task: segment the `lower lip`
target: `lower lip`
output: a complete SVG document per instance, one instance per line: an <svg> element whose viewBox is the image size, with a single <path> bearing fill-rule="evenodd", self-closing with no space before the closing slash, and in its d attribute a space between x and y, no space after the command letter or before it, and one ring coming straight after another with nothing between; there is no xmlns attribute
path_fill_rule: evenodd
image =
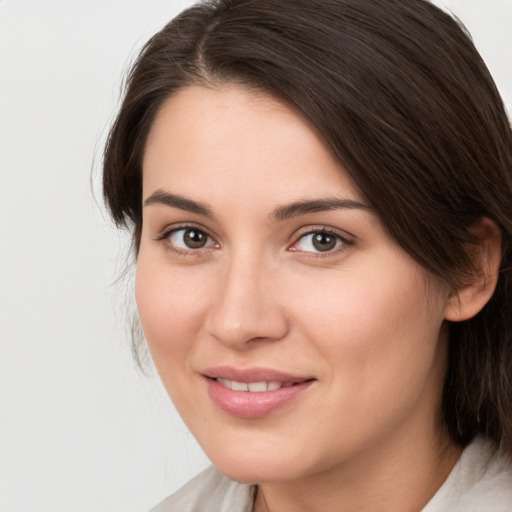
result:
<svg viewBox="0 0 512 512"><path fill-rule="evenodd" d="M258 392L237 391L227 388L215 380L210 378L206 378L209 396L218 407L228 414L241 418L248 419L252 419L261 418L282 407L294 401L300 396L309 388L313 381L307 381L288 387L283 387L277 390Z"/></svg>

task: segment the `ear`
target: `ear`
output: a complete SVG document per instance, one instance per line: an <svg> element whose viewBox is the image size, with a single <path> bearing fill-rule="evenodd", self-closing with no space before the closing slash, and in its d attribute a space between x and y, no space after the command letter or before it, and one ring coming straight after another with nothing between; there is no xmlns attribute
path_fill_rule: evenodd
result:
<svg viewBox="0 0 512 512"><path fill-rule="evenodd" d="M454 322L463 321L473 317L482 309L492 296L496 287L501 259L501 231L495 222L485 217L477 222L473 228L478 242L473 257L473 264L475 271L469 283L452 292L448 300L445 312L445 319Z"/></svg>

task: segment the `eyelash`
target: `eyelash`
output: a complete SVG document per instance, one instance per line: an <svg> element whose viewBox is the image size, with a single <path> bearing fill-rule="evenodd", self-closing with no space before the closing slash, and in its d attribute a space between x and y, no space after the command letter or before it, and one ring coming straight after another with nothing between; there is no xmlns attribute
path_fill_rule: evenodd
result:
<svg viewBox="0 0 512 512"><path fill-rule="evenodd" d="M298 232L295 236L295 240L288 250L292 252L299 252L305 254L309 258L325 258L334 256L346 250L349 246L353 245L354 242L345 236L341 235L340 232L332 228L325 226L319 226L317 227L309 227ZM332 249L323 252L321 251L302 251L293 247L301 241L305 239L308 235L320 234L335 238L337 246Z"/></svg>
<svg viewBox="0 0 512 512"><path fill-rule="evenodd" d="M219 245L204 228L199 227L192 224L185 224L187 225L175 226L164 230L155 240L164 244L166 249L181 256L203 256L205 251L207 251L213 246L210 244L196 249L190 248L186 249L177 247L170 242L170 237L180 231L194 231L206 235L207 238L214 242L215 248L219 247Z"/></svg>
<svg viewBox="0 0 512 512"><path fill-rule="evenodd" d="M294 235L294 242L286 249L289 251L303 254L310 258L323 258L335 255L345 250L355 242L341 235L338 231L326 226L319 226L317 227L308 227ZM191 224L174 226L161 232L154 240L164 243L165 248L181 256L203 256L205 252L213 248L221 247L205 229ZM326 251L302 251L293 247L308 236L315 234L323 234L336 239L336 247ZM209 239L204 246L197 248L180 248L170 243L170 237L181 231L192 231L203 234Z"/></svg>

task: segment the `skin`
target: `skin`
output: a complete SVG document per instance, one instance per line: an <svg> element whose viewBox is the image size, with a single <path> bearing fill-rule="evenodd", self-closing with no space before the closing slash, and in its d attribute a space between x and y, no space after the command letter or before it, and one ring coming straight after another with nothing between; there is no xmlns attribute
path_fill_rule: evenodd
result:
<svg viewBox="0 0 512 512"><path fill-rule="evenodd" d="M390 239L360 192L307 122L294 109L279 101L229 84L216 87L187 87L168 100L161 109L150 132L143 163L143 225L136 279L136 299L147 342L164 386L188 427L216 466L226 475L241 482L260 484L254 511L419 511L442 484L461 453L440 424L438 411L446 365L447 332L444 318L456 318L462 308L446 285L434 278ZM237 418L223 411L209 397L202 372L218 364L240 368L263 367L315 378L300 398L258 419ZM294 202L329 199L355 201L361 206L312 212L296 211L292 215L276 219L275 210ZM328 229L337 242L334 249L318 253L307 233ZM208 235L206 246L199 249L186 248L183 227L190 225ZM205 206L205 211L189 211L190 204L161 201L162 193L183 197Z"/></svg>

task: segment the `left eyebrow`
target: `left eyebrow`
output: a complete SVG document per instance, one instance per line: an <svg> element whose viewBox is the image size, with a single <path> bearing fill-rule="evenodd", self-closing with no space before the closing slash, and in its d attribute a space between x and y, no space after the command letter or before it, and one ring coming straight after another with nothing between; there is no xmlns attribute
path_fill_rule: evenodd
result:
<svg viewBox="0 0 512 512"><path fill-rule="evenodd" d="M348 199L329 198L325 199L320 199L299 201L286 205L277 208L271 213L270 217L272 221L283 221L293 217L311 213L334 210L341 209L354 209L366 211L371 213L374 210L369 206L354 200Z"/></svg>

